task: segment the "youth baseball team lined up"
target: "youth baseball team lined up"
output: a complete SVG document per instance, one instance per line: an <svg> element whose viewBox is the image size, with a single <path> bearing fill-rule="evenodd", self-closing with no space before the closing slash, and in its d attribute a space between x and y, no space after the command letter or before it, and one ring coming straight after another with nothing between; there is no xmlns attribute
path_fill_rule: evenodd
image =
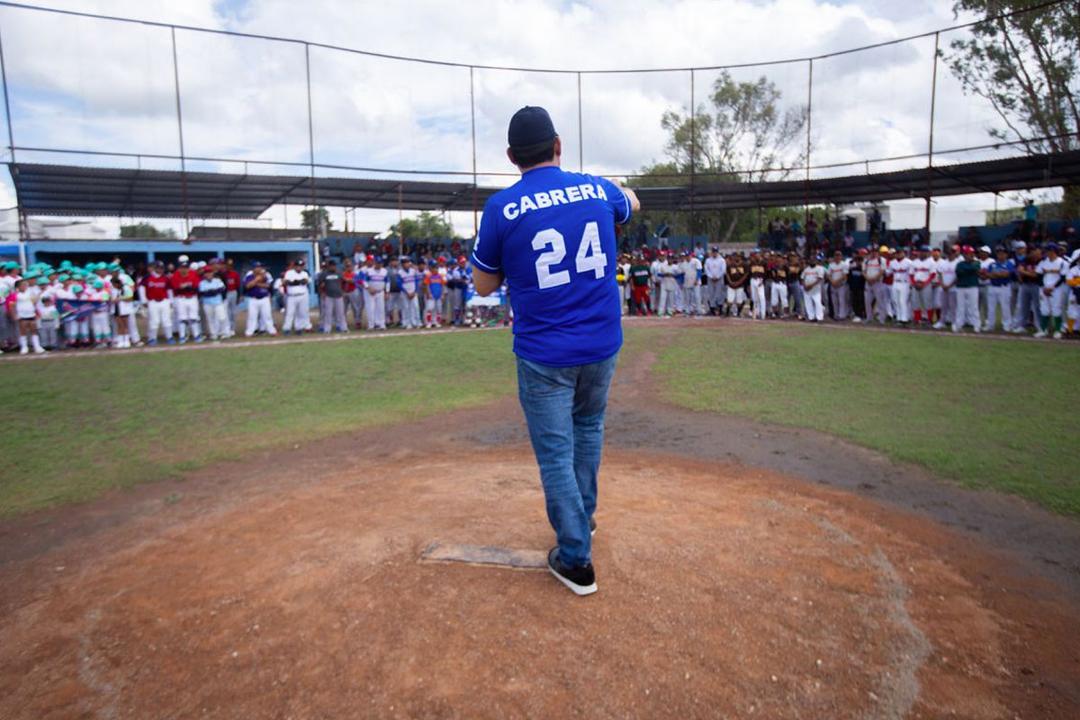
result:
<svg viewBox="0 0 1080 720"><path fill-rule="evenodd" d="M817 253L805 262L799 254L770 251L735 252L724 255L715 246L703 260L703 250L677 252L645 249L620 259L620 275L628 314L749 316L756 319L793 317L817 323L826 320L924 325L958 332L970 326L975 333L996 330L1021 333L1032 327L1036 337L1060 337L1075 330L1080 318L1080 248L1066 257L1064 248L1052 242L1039 246L1020 242L996 247L950 244L943 250L922 245L909 254L905 248L874 247L855 251L850 258L838 250L830 257Z"/></svg>
<svg viewBox="0 0 1080 720"><path fill-rule="evenodd" d="M404 329L465 324L465 301L472 275L465 258L429 257L392 256L385 264L382 255L366 255L359 267L346 258L340 271L335 260L328 260L313 281L302 260L292 261L277 279L258 261L242 276L229 258L194 263L182 255L174 266L154 261L139 278L115 261L76 265L66 260L56 267L36 262L24 271L16 262L0 263L0 298L5 302L0 324L0 347L22 353L81 348L127 348L141 344L219 341L239 334L237 310L246 301L246 336L279 334L274 308L283 309L283 334L314 332L310 314L312 286L317 294L321 332L347 332L351 324L354 329L383 330L395 325ZM144 341L134 316L145 308L147 336Z"/></svg>

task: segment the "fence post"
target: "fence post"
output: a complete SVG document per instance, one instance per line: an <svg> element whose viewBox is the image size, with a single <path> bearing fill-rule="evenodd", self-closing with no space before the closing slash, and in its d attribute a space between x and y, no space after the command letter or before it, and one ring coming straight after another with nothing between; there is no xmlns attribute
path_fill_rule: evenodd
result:
<svg viewBox="0 0 1080 720"><path fill-rule="evenodd" d="M472 190L472 206L474 226L474 241L478 234L477 178L477 160L475 110L474 67L470 65L469 70L470 114L471 128L472 172L473 187Z"/></svg>
<svg viewBox="0 0 1080 720"><path fill-rule="evenodd" d="M927 235L926 241L929 243L931 212L931 205L933 172L934 132L936 101L936 88L939 48L940 32L936 32L935 37L935 42L932 69L932 82L929 131L927 175L927 194L925 200L926 204L924 225Z"/></svg>
<svg viewBox="0 0 1080 720"><path fill-rule="evenodd" d="M808 85L807 108L806 154L806 170L804 192L804 223L803 232L806 233L806 225L808 224L810 215L809 206L809 197L811 162L811 146L812 112L813 70L813 57L808 62ZM807 238L807 245L809 248L809 238Z"/></svg>
<svg viewBox="0 0 1080 720"><path fill-rule="evenodd" d="M186 164L184 144L180 87L179 81L175 26L171 26L170 30L174 76L174 85L176 112L178 128L179 147L181 167L181 190L184 214L185 241L190 237L190 220L186 176Z"/></svg>

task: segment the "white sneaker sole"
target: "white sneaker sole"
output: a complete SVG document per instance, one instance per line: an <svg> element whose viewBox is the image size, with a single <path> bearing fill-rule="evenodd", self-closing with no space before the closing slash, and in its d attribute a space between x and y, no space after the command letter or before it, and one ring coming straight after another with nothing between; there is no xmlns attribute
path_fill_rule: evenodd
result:
<svg viewBox="0 0 1080 720"><path fill-rule="evenodd" d="M597 592L598 588L596 583L586 586L579 585L560 575L548 564L549 572L560 582L578 596L586 596Z"/></svg>

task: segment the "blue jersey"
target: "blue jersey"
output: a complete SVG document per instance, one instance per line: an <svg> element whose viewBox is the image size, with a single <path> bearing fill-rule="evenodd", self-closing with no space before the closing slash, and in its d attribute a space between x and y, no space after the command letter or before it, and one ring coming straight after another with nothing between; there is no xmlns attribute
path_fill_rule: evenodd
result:
<svg viewBox="0 0 1080 720"><path fill-rule="evenodd" d="M1000 272L1009 272L1008 276L1004 277L991 277L991 284L995 286L1007 286L1011 284L1016 274L1015 268L1015 264L1011 259L1004 262L995 261L990 264L986 271L991 275Z"/></svg>
<svg viewBox="0 0 1080 720"><path fill-rule="evenodd" d="M563 367L599 362L616 354L622 345L620 292L616 279L617 250L614 224L628 222L632 211L627 195L605 178L569 172L550 166L526 171L518 183L493 195L486 203L471 261L477 268L492 273L504 272L514 316L514 351L519 357L545 365Z"/></svg>

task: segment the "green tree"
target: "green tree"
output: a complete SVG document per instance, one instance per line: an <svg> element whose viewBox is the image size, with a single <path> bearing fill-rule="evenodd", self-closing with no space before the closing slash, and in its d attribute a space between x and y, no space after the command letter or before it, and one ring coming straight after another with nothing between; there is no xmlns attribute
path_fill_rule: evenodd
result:
<svg viewBox="0 0 1080 720"><path fill-rule="evenodd" d="M147 222L141 222L133 224L120 226L120 238L154 239L158 238L173 239L177 237L175 230L168 228L162 230Z"/></svg>
<svg viewBox="0 0 1080 720"><path fill-rule="evenodd" d="M965 92L988 100L1004 126L989 129L990 136L1003 140L1020 140L1029 153L1062 152L1080 148L1079 74L1077 68L1080 57L1080 13L1076 2L1064 2L1028 12L1018 12L1043 4L1044 0L957 0L953 6L954 13L974 13L984 19L973 26L969 37L952 40L948 51L942 51L950 69L962 83ZM1064 210L1074 217L1080 210L1080 186L1065 187Z"/></svg>
<svg viewBox="0 0 1080 720"><path fill-rule="evenodd" d="M784 179L791 171L778 169L796 167L804 162L806 146L802 143L807 121L806 105L780 109L782 92L764 75L754 81L736 81L728 71L723 71L715 80L704 102L697 105L691 118L689 112L666 111L660 121L668 136L665 150L669 160L642 168L643 176L630 183L638 187L687 186L693 170L695 185L719 182L758 182ZM710 239L722 242L757 239L757 210L696 211L692 225L687 212L669 222L679 233L708 234Z"/></svg>
<svg viewBox="0 0 1080 720"><path fill-rule="evenodd" d="M315 236L321 236L332 227L333 224L328 212L325 207L319 206L318 208L306 209L301 212L301 227L310 231Z"/></svg>
<svg viewBox="0 0 1080 720"><path fill-rule="evenodd" d="M408 240L448 239L457 237L454 232L451 224L441 216L428 211L422 211L414 218L404 218L398 223L391 226L389 230L392 235Z"/></svg>

